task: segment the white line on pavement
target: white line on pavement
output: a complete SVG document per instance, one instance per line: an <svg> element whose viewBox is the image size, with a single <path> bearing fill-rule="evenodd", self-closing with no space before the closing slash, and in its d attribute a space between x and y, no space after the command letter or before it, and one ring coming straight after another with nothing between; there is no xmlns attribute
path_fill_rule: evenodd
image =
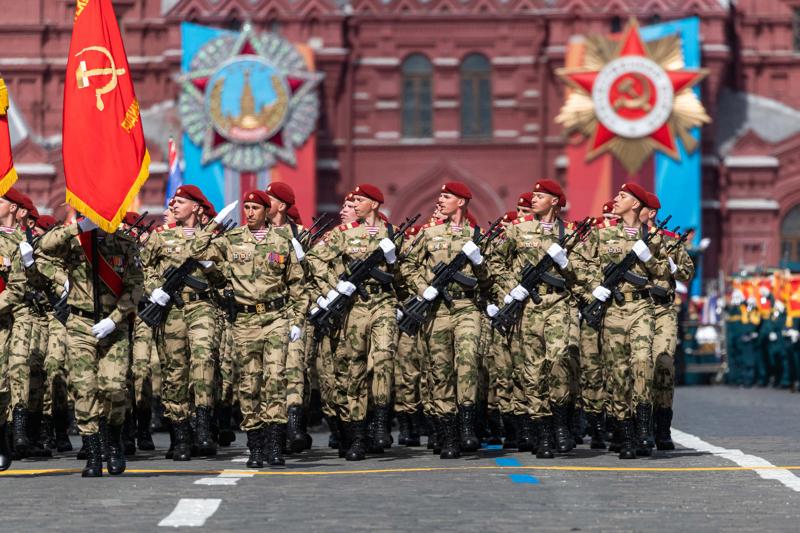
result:
<svg viewBox="0 0 800 533"><path fill-rule="evenodd" d="M163 527L180 527L184 526L193 527L199 527L204 525L207 519L211 517L218 509L222 499L204 499L184 498L179 500L174 510L157 525Z"/></svg>
<svg viewBox="0 0 800 533"><path fill-rule="evenodd" d="M691 434L672 428L672 435L673 441L682 446L715 455L729 460L743 467L769 467L769 469L758 469L754 470L760 477L778 481L795 492L800 492L800 479L789 470L777 468L770 462L762 458L744 453L737 449L729 449L713 445Z"/></svg>
<svg viewBox="0 0 800 533"><path fill-rule="evenodd" d="M208 485L212 486L227 485L236 485L240 478L238 477L229 478L211 477L207 477L205 478L201 478L195 481L194 484L199 485Z"/></svg>
<svg viewBox="0 0 800 533"><path fill-rule="evenodd" d="M250 458L247 456L243 456L239 457L236 457L232 459L232 462L241 463L245 463Z"/></svg>

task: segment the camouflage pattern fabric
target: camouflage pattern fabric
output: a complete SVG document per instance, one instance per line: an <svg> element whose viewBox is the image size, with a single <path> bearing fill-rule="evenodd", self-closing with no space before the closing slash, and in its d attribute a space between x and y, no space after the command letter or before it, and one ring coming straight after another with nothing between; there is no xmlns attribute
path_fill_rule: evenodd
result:
<svg viewBox="0 0 800 533"><path fill-rule="evenodd" d="M606 398L606 377L609 370L604 366L604 362L600 348L600 336L598 331L588 325L585 321L580 321L580 380L582 404L585 411L599 415L603 410Z"/></svg>
<svg viewBox="0 0 800 533"><path fill-rule="evenodd" d="M394 375L395 379L394 386L394 406L395 412L410 413L416 412L420 405L421 363L416 341L407 335L401 334L398 340Z"/></svg>

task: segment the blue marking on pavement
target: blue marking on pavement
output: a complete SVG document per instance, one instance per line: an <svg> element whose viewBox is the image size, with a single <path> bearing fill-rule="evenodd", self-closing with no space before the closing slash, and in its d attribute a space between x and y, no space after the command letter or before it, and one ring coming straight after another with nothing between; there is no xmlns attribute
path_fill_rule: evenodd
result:
<svg viewBox="0 0 800 533"><path fill-rule="evenodd" d="M521 466L521 463L517 459L513 458L496 458L495 461L497 466L506 467Z"/></svg>
<svg viewBox="0 0 800 533"><path fill-rule="evenodd" d="M492 451L498 450L502 450L503 449L503 445L491 445L483 444L481 445L482 449Z"/></svg>
<svg viewBox="0 0 800 533"><path fill-rule="evenodd" d="M510 474L511 480L516 483L531 484L539 484L539 480L535 477L527 474Z"/></svg>

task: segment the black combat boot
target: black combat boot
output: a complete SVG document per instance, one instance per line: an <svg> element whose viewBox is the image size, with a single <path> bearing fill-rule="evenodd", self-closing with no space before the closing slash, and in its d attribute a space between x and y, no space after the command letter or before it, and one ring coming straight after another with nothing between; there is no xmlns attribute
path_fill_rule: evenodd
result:
<svg viewBox="0 0 800 533"><path fill-rule="evenodd" d="M247 445L249 452L249 457L246 463L247 468L263 468L263 457L265 441L265 428L263 427L253 430L249 430L246 432L247 440Z"/></svg>
<svg viewBox="0 0 800 533"><path fill-rule="evenodd" d="M167 430L169 435L170 443L167 451L165 455L165 459L173 459L176 440L175 435L175 427L176 423L170 420L166 420L165 422Z"/></svg>
<svg viewBox="0 0 800 533"><path fill-rule="evenodd" d="M569 425L569 407L565 404L551 404L551 411L553 415L553 421L556 449L557 453L569 453L574 447L574 440Z"/></svg>
<svg viewBox="0 0 800 533"><path fill-rule="evenodd" d="M42 439L42 424L43 416L41 412L32 412L28 411L28 422L27 426L29 446L28 449L28 456L39 458L52 457L52 451L46 447Z"/></svg>
<svg viewBox="0 0 800 533"><path fill-rule="evenodd" d="M267 427L267 439L265 449L267 456L267 463L271 466L282 466L286 464L283 456L283 444L286 438L286 424L271 423Z"/></svg>
<svg viewBox="0 0 800 533"><path fill-rule="evenodd" d="M635 459L637 455L636 450L636 438L633 419L627 418L622 421L617 421L618 430L620 437L620 444L619 459Z"/></svg>
<svg viewBox="0 0 800 533"><path fill-rule="evenodd" d="M360 420L362 421L349 422L347 427L350 444L345 456L346 461L360 461L366 459L366 442L367 438L366 433L366 420Z"/></svg>
<svg viewBox="0 0 800 533"><path fill-rule="evenodd" d="M536 425L538 430L538 446L534 452L537 458L542 459L550 459L554 458L554 445L552 421L552 416L546 416L536 421Z"/></svg>
<svg viewBox="0 0 800 533"><path fill-rule="evenodd" d="M440 419L442 430L443 441L441 445L440 459L455 459L460 457L460 446L461 442L456 414L449 413Z"/></svg>
<svg viewBox="0 0 800 533"><path fill-rule="evenodd" d="M191 428L189 418L177 423L173 422L174 440L174 448L172 452L172 459L175 461L190 461L192 444L191 439Z"/></svg>
<svg viewBox="0 0 800 533"><path fill-rule="evenodd" d="M398 423L398 444L402 446L406 446L410 437L411 431L411 417L408 413L402 412L397 412L396 415Z"/></svg>
<svg viewBox="0 0 800 533"><path fill-rule="evenodd" d="M604 417L603 413L586 412L587 426L591 440L589 448L601 450L606 449L605 436L605 430Z"/></svg>
<svg viewBox="0 0 800 533"><path fill-rule="evenodd" d="M105 416L100 416L98 424L99 424L99 431L102 460L106 461L108 457L108 427L107 420Z"/></svg>
<svg viewBox="0 0 800 533"><path fill-rule="evenodd" d="M196 415L195 442L198 451L198 455L205 456L215 456L217 452L217 447L211 435L211 409L207 406L198 406L195 411Z"/></svg>
<svg viewBox="0 0 800 533"><path fill-rule="evenodd" d="M126 412L123 426L122 427L122 442L125 456L134 456L136 451L136 443L135 439L136 433L136 427L135 423L134 412L131 410Z"/></svg>
<svg viewBox="0 0 800 533"><path fill-rule="evenodd" d="M336 417L325 415L325 420L329 429L329 433L328 446L331 449L338 449L340 437L339 432L339 426Z"/></svg>
<svg viewBox="0 0 800 533"><path fill-rule="evenodd" d="M521 452L527 452L536 450L535 442L536 438L533 420L529 415L515 415L514 418L517 429L517 449Z"/></svg>
<svg viewBox="0 0 800 533"><path fill-rule="evenodd" d="M53 421L55 433L56 449L60 453L72 451L73 447L70 440L68 432L69 426L69 415L67 410L58 410L53 412Z"/></svg>
<svg viewBox="0 0 800 533"><path fill-rule="evenodd" d="M489 433L487 437L487 444L492 445L502 445L503 443L502 437L503 433L503 424L500 411L497 409L489 409L487 413L487 422Z"/></svg>
<svg viewBox="0 0 800 533"><path fill-rule="evenodd" d="M570 423L570 428L574 441L574 446L584 445L584 437L586 433L585 428L585 424L584 411L576 405L574 401L570 401L568 412Z"/></svg>
<svg viewBox="0 0 800 533"><path fill-rule="evenodd" d="M435 416L431 415L426 417L427 424L429 428L428 432L426 448L433 451L434 454L438 455L441 451L441 447L439 443L439 436L440 432L439 427L439 419Z"/></svg>
<svg viewBox="0 0 800 533"><path fill-rule="evenodd" d="M503 413L502 416L503 427L505 438L503 444L503 449L513 449L517 448L518 444L515 419L515 415L511 414Z"/></svg>
<svg viewBox="0 0 800 533"><path fill-rule="evenodd" d="M19 458L23 458L28 455L30 443L28 436L28 414L25 408L17 404L12 411L12 417L13 443L15 455Z"/></svg>
<svg viewBox="0 0 800 533"><path fill-rule="evenodd" d="M302 405L293 405L288 407L287 414L288 423L287 426L287 445L291 453L300 453L305 449L306 439L305 433L302 429L303 410Z"/></svg>
<svg viewBox="0 0 800 533"><path fill-rule="evenodd" d="M57 445L54 433L54 421L52 415L43 414L42 416L40 428L40 434L39 439L45 449L56 449Z"/></svg>
<svg viewBox="0 0 800 533"><path fill-rule="evenodd" d="M432 448L433 454L437 455L441 454L445 441L445 430L443 420L441 417L432 417L433 429L434 432ZM430 443L431 436L429 437L429 445Z"/></svg>
<svg viewBox="0 0 800 533"><path fill-rule="evenodd" d="M466 452L474 452L480 449L480 441L475 433L476 409L476 405L459 406L459 419L461 432L460 439L460 448Z"/></svg>
<svg viewBox="0 0 800 533"><path fill-rule="evenodd" d="M215 410L219 430L218 443L220 446L227 447L231 445L236 439L236 435L231 425L232 411L232 406L224 404L219 404Z"/></svg>
<svg viewBox="0 0 800 533"><path fill-rule="evenodd" d="M374 410L370 409L367 414L367 418L365 422L365 429L366 433L365 448L368 454L382 454L384 451L383 447L376 444L374 437L377 431L375 421Z"/></svg>
<svg viewBox="0 0 800 533"><path fill-rule="evenodd" d="M150 428L152 412L150 407L145 404L139 404L136 409L137 425L136 439L139 450L148 451L156 450L152 437Z"/></svg>
<svg viewBox="0 0 800 533"><path fill-rule="evenodd" d="M607 418L607 429L610 430L611 436L608 448L610 452L619 453L622 448L622 434L621 427L622 421L617 420L614 416L610 418Z"/></svg>
<svg viewBox="0 0 800 533"><path fill-rule="evenodd" d="M0 427L0 471L5 471L12 465L12 453L9 444L8 427L6 423L3 423Z"/></svg>
<svg viewBox="0 0 800 533"><path fill-rule="evenodd" d="M86 451L86 458L87 462L85 467L82 471L82 477L102 477L102 451L99 433L94 434L82 437L83 447Z"/></svg>
<svg viewBox="0 0 800 533"><path fill-rule="evenodd" d="M372 438L373 444L375 448L388 449L392 446L392 438L389 429L389 406L376 406L373 413L372 422L373 427Z"/></svg>
<svg viewBox="0 0 800 533"><path fill-rule="evenodd" d="M655 446L652 429L652 404L637 404L636 409L636 453L640 456L648 456L652 455L652 450Z"/></svg>
<svg viewBox="0 0 800 533"><path fill-rule="evenodd" d="M667 451L675 450L675 446L671 438L671 424L673 413L672 408L656 408L654 417L655 421L655 443L658 450Z"/></svg>
<svg viewBox="0 0 800 533"><path fill-rule="evenodd" d="M120 475L125 471L126 465L125 453L123 439L123 431L124 425L109 425L107 431L108 454L107 461L107 470L110 475Z"/></svg>
<svg viewBox="0 0 800 533"><path fill-rule="evenodd" d="M150 429L151 433L154 433L162 431L169 431L170 422L164 415L164 408L160 396L153 396L151 403L151 414Z"/></svg>

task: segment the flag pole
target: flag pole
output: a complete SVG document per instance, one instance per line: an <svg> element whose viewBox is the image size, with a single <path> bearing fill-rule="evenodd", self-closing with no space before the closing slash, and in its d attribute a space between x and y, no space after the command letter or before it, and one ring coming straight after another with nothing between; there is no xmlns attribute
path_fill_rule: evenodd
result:
<svg viewBox="0 0 800 533"><path fill-rule="evenodd" d="M93 229L91 232L92 253L91 260L92 275L93 297L93 307L95 323L99 323L101 319L100 295L99 284L100 282L98 269L99 267L98 234L98 229Z"/></svg>

